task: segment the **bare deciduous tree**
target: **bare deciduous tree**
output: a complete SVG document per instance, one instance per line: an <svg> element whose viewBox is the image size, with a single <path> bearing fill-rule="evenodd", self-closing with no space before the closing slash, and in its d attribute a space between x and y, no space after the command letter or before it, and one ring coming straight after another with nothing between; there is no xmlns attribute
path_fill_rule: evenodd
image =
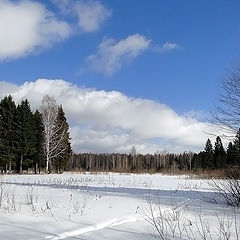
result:
<svg viewBox="0 0 240 240"><path fill-rule="evenodd" d="M42 119L44 127L45 138L44 145L44 151L46 158L46 172L49 172L50 168L49 164L51 164L50 160L51 161L55 153L53 149L56 145L54 146L53 142L55 133L54 135L54 125L57 114L58 107L54 98L49 96L50 95L45 95L42 100L41 106L40 109L42 115Z"/></svg>
<svg viewBox="0 0 240 240"><path fill-rule="evenodd" d="M44 127L44 133L45 137L44 144L44 151L46 159L46 172L50 172L53 161L64 156L64 154L71 154L71 148L69 140L68 124L67 124L62 107L62 106L58 107L56 100L52 97L47 95L43 97L43 98L40 110L42 114L42 119ZM63 118L64 119L60 119L59 116Z"/></svg>
<svg viewBox="0 0 240 240"><path fill-rule="evenodd" d="M133 145L130 150L130 155L132 156L136 156L137 155L136 151L136 147Z"/></svg>
<svg viewBox="0 0 240 240"><path fill-rule="evenodd" d="M230 76L222 81L221 86L222 90L218 99L218 103L216 107L216 111L213 114L213 118L214 122L222 126L226 132L227 132L232 135L232 133L237 134L235 133L239 130L240 124L240 68L233 72L232 72L231 76Z"/></svg>
<svg viewBox="0 0 240 240"><path fill-rule="evenodd" d="M213 115L214 122L220 125L231 138L233 135L239 134L240 122L240 67L234 71L233 71L231 75L223 80L221 86L222 90L220 95L218 99L218 104L216 107L216 111ZM224 201L229 205L236 206L240 207L240 192L239 173L237 177L232 176L235 174L235 169L231 168L229 172L230 174L226 174L227 179L225 179L221 182L212 180L212 184L220 198ZM240 151L237 148L236 151Z"/></svg>

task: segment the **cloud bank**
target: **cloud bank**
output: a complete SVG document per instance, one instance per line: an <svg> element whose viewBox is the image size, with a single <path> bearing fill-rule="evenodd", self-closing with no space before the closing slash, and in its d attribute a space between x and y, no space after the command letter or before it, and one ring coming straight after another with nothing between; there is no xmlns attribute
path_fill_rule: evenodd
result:
<svg viewBox="0 0 240 240"><path fill-rule="evenodd" d="M145 99L128 97L120 92L114 91L99 91L92 89L81 88L63 80L56 80L40 79L34 82L27 82L19 86L0 81L0 97L2 98L7 94L12 94L15 100L18 102L25 98L28 98L33 108L39 108L41 101L43 95L48 94L55 97L58 103L63 105L67 117L71 127L72 143L76 152L129 152L132 145L136 146L138 152L145 153L159 151L166 149L169 151L180 152L187 150L197 151L202 149L208 137L205 133L216 133L217 129L215 126L199 121L193 118L178 114L172 109L166 105Z"/></svg>
<svg viewBox="0 0 240 240"><path fill-rule="evenodd" d="M32 1L27 0L17 1L1 0L0 3L0 60L6 60L18 58L26 55L38 49L46 48L50 46L55 42L60 41L68 37L71 33L71 29L69 25L65 22L58 20L54 13L46 9L44 5L40 3Z"/></svg>

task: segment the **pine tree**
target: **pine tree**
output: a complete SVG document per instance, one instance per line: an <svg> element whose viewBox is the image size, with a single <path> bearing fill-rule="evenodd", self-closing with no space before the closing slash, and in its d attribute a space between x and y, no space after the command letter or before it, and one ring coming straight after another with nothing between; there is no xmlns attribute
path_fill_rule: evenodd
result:
<svg viewBox="0 0 240 240"><path fill-rule="evenodd" d="M214 165L213 167L215 168L219 168L223 167L226 163L226 153L222 144L221 138L218 136L217 136L215 144L214 153Z"/></svg>
<svg viewBox="0 0 240 240"><path fill-rule="evenodd" d="M34 127L34 121L33 114L30 107L28 100L23 100L20 105L17 106L17 110L16 113L14 120L14 138L15 136L14 143L14 148L16 155L16 157L18 168L19 173L22 174L23 168L27 169L32 166L33 162L33 157L36 150L35 148Z"/></svg>
<svg viewBox="0 0 240 240"><path fill-rule="evenodd" d="M57 172L59 172L66 169L67 165L68 162L72 153L72 150L70 140L69 125L68 125L62 105L61 104L58 108L57 116L54 125L54 140L53 142L56 147L55 152L54 162L56 169Z"/></svg>
<svg viewBox="0 0 240 240"><path fill-rule="evenodd" d="M2 167L5 168L5 171L12 170L12 166L16 165L15 164L14 159L13 144L13 121L16 110L16 106L12 98L13 97L9 95L2 99L0 103L0 159Z"/></svg>
<svg viewBox="0 0 240 240"><path fill-rule="evenodd" d="M213 168L213 157L214 153L211 141L209 140L211 139L207 139L206 144L204 150L204 154L202 162L202 167L205 168Z"/></svg>

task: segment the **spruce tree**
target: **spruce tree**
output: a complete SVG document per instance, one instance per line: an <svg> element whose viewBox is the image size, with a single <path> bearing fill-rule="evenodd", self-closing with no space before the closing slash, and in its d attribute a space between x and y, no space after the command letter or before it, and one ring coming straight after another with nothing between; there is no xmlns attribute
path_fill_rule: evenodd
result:
<svg viewBox="0 0 240 240"><path fill-rule="evenodd" d="M0 158L1 164L3 168L6 171L10 170L10 172L15 165L14 159L13 142L13 121L15 114L16 110L16 106L13 100L12 96L9 95L2 99L0 103Z"/></svg>
<svg viewBox="0 0 240 240"><path fill-rule="evenodd" d="M37 110L36 110L33 117L34 119L34 141L35 145L34 162L34 170L36 175L38 169L39 173L40 173L41 167L44 167L44 162L42 161L44 156L43 146L44 142L44 127L43 125L41 113Z"/></svg>
<svg viewBox="0 0 240 240"><path fill-rule="evenodd" d="M239 129L236 135L235 139L233 143L234 151L235 151L234 155L235 161L235 165L240 165L240 131Z"/></svg>
<svg viewBox="0 0 240 240"><path fill-rule="evenodd" d="M219 168L223 167L226 163L226 153L222 144L221 138L218 136L217 136L215 144L214 153L214 165L213 167L215 168Z"/></svg>
<svg viewBox="0 0 240 240"><path fill-rule="evenodd" d="M20 105L17 106L17 109L14 121L14 138L15 136L14 143L14 148L16 155L17 164L19 173L21 174L23 170L23 168L28 169L28 168L33 166L33 157L36 150L35 148L34 129L34 121L33 114L30 108L30 104L29 104L28 100L23 100Z"/></svg>
<svg viewBox="0 0 240 240"><path fill-rule="evenodd" d="M206 144L204 150L204 154L202 162L202 167L205 168L212 168L214 167L213 162L213 157L214 153L211 141L209 140L211 139L207 139Z"/></svg>
<svg viewBox="0 0 240 240"><path fill-rule="evenodd" d="M227 152L227 165L232 165L232 166L236 165L236 149L232 142L231 141L228 145Z"/></svg>
<svg viewBox="0 0 240 240"><path fill-rule="evenodd" d="M55 149L54 160L54 164L57 172L59 172L66 169L68 162L72 153L72 150L70 140L69 125L67 122L64 111L62 107L62 105L61 104L58 108L57 116L54 125L54 138L53 136L54 141L53 142L56 147Z"/></svg>

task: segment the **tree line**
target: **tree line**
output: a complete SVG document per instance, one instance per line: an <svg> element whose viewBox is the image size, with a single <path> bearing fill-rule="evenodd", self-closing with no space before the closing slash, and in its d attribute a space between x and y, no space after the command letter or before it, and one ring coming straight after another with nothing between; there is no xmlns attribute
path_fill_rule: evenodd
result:
<svg viewBox="0 0 240 240"><path fill-rule="evenodd" d="M73 154L71 146L69 128L62 105L58 106L54 98L47 95L43 97L40 109L33 112L28 99L22 100L17 106L11 95L7 96L0 101L0 170L6 172L12 172L21 173L30 169L34 172L39 174L42 169L45 172L57 172L78 170L89 171L108 171L131 172L156 172L167 171L172 172L179 171L189 171L201 169L207 169L211 170L224 168L227 166L240 166L240 129L233 142L230 142L226 150L224 149L221 138L217 136L214 147L209 139L207 141L203 151L198 153L186 152L178 154L163 152L152 154L137 154L134 146L129 154L111 153L112 154L104 153L99 154L93 153L87 153Z"/></svg>
<svg viewBox="0 0 240 240"><path fill-rule="evenodd" d="M198 153L186 152L179 154L160 152L153 154L137 154L134 146L129 154L111 153L103 153L99 154L93 153L87 153L73 154L71 146L69 128L62 105L57 105L56 100L48 95L44 96L39 110L33 112L28 99L22 100L17 106L10 94L0 101L0 168L1 172L11 172L22 173L29 170L39 173L42 169L46 173L78 170L89 171L108 171L131 172L157 172L166 171L170 172L181 171L189 171L201 169L206 169L211 170L218 169L222 169L229 166L240 166L240 129L237 133L234 141L229 143L227 149L224 149L221 138L217 136L214 146L208 138L203 151Z"/></svg>
<svg viewBox="0 0 240 240"><path fill-rule="evenodd" d="M21 174L31 168L36 173L40 173L41 169L45 169L45 172L57 171L58 172L66 169L72 152L69 133L69 126L66 119L63 107L57 105L55 99L47 95L43 97L42 103L40 109L33 112L28 99L22 100L17 106L11 95L4 97L0 102L0 168L1 172L15 172Z"/></svg>
<svg viewBox="0 0 240 240"><path fill-rule="evenodd" d="M113 153L109 154L105 153L98 154L94 153L86 153L74 154L70 160L69 165L69 170L81 171L106 171L129 172L160 172L165 171L173 173L177 171L195 171L200 169L205 170L210 170L221 169L232 166L240 166L240 130L234 140L235 141L229 143L227 150L224 149L221 138L218 135L213 148L213 146L209 138L207 141L203 151L198 153L186 152L178 154L163 152L152 154L137 154L135 149L128 154Z"/></svg>
<svg viewBox="0 0 240 240"><path fill-rule="evenodd" d="M236 135L234 140L228 144L227 149L225 150L222 143L221 138L218 136L216 139L214 146L212 144L209 138L207 141L204 150L199 153L194 155L194 160L197 164L199 168L200 167L204 169L220 169L225 168L229 166L239 167L240 165L240 130L239 130Z"/></svg>

